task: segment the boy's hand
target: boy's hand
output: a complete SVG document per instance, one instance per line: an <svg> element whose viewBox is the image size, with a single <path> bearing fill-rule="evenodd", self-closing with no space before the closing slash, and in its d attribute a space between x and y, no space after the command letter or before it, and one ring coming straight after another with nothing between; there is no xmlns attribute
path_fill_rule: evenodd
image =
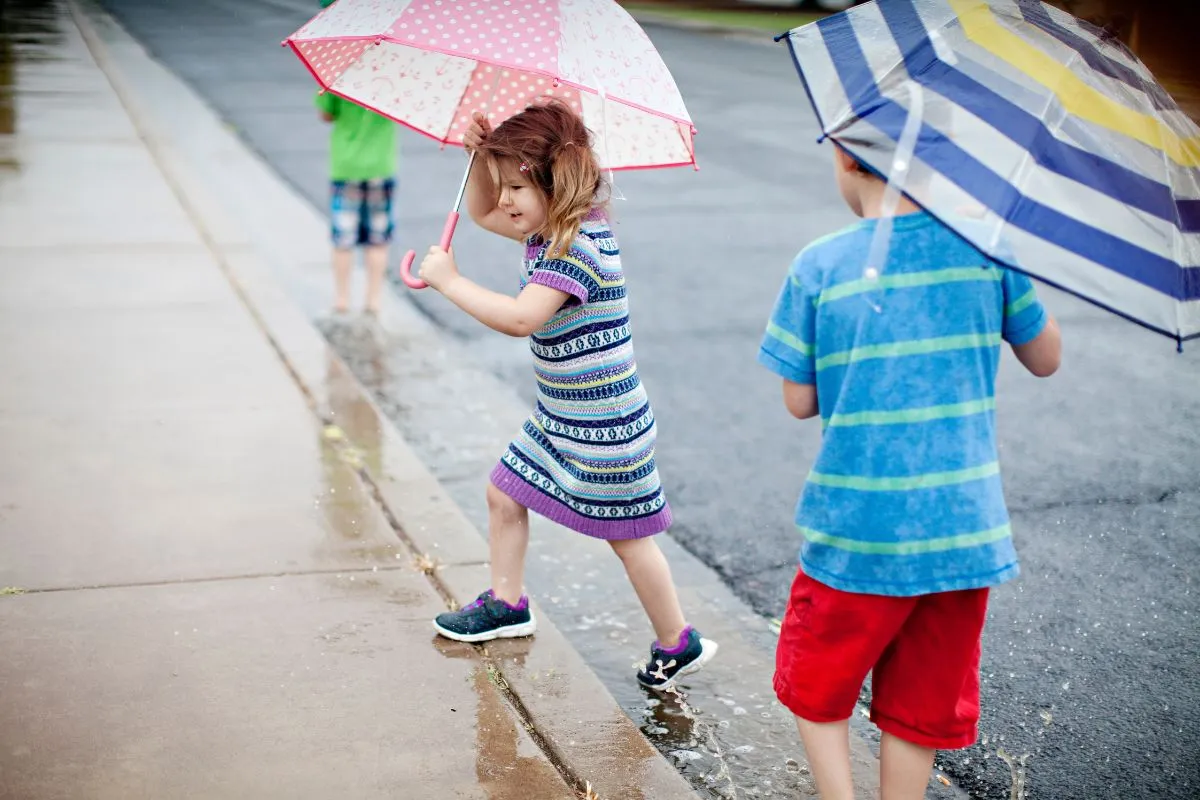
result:
<svg viewBox="0 0 1200 800"><path fill-rule="evenodd" d="M419 277L436 290L441 291L459 275L458 268L453 255L453 247L448 252L437 245L431 247L421 263L419 271Z"/></svg>
<svg viewBox="0 0 1200 800"><path fill-rule="evenodd" d="M472 120L472 124L464 134L463 139L464 146L468 152L474 152L490 133L492 129L492 127L486 116L481 112L476 111L473 115Z"/></svg>

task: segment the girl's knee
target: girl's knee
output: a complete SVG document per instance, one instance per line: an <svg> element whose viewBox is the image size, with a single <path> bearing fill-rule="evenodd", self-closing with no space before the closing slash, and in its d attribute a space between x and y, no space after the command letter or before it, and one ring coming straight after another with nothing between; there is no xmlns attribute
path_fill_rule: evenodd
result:
<svg viewBox="0 0 1200 800"><path fill-rule="evenodd" d="M522 519L527 512L525 508L490 482L487 487L486 497L489 513L506 521L516 521Z"/></svg>

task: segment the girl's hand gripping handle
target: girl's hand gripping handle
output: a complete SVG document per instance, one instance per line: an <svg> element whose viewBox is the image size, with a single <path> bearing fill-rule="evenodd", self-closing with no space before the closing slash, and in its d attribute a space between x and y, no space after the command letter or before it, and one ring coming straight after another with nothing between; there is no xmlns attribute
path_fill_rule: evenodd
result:
<svg viewBox="0 0 1200 800"><path fill-rule="evenodd" d="M411 289L422 289L429 285L418 278L413 276L411 271L416 255L414 250L409 250L405 255L400 266L400 276L403 282ZM460 216L457 211L450 211L441 236L440 245L442 249L449 250Z"/></svg>

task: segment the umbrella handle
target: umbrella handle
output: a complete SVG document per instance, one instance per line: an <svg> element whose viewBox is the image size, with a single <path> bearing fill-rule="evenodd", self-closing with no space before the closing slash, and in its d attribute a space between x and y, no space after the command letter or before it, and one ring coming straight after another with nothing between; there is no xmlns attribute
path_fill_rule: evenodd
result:
<svg viewBox="0 0 1200 800"><path fill-rule="evenodd" d="M412 275L411 269L416 255L414 250L409 250L405 255L400 266L400 276L402 280L409 288L416 290L427 288L428 284ZM441 249L449 250L460 216L457 211L450 211L447 218L440 241Z"/></svg>

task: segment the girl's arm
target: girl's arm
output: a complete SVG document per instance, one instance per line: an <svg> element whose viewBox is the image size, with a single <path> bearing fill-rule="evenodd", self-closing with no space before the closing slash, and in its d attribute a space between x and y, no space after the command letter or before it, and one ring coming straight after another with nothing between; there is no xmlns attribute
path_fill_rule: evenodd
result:
<svg viewBox="0 0 1200 800"><path fill-rule="evenodd" d="M539 284L528 284L516 298L491 291L460 275L453 259L453 251L447 252L436 246L431 248L420 267L420 277L462 310L493 330L519 338L526 337L544 326L570 297L568 293Z"/></svg>
<svg viewBox="0 0 1200 800"><path fill-rule="evenodd" d="M477 161L473 163L466 190L465 201L469 215L478 226L496 234L519 241L524 241L525 237L517 229L508 214L496 207L498 192L487 166ZM485 115L479 112L475 112L472 126L464 136L464 146L471 152L475 152L476 148L491 131L491 127Z"/></svg>

